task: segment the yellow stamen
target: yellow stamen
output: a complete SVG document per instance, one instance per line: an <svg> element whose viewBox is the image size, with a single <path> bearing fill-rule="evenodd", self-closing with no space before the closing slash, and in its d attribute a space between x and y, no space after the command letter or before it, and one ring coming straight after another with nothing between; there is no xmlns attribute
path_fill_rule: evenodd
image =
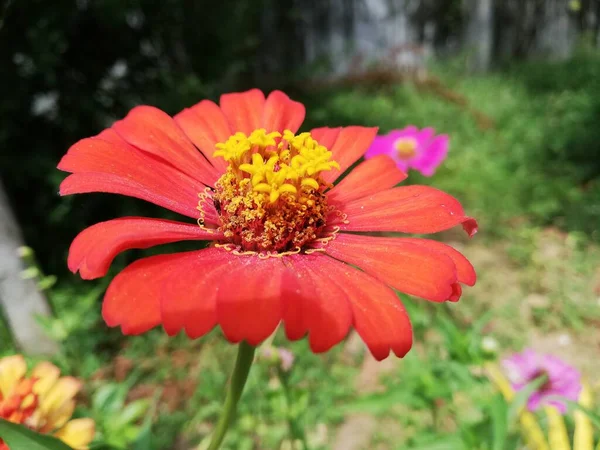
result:
<svg viewBox="0 0 600 450"><path fill-rule="evenodd" d="M403 160L407 160L413 158L416 154L417 145L417 141L413 138L400 138L394 142L394 146L397 152L398 157Z"/></svg>
<svg viewBox="0 0 600 450"><path fill-rule="evenodd" d="M285 130L282 137L279 132L266 133L266 129L257 129L252 132L249 137L239 132L232 136L224 143L217 144L213 156L222 157L230 163L231 170L235 173L242 172L239 180L249 177L254 192L268 194L269 202L274 203L279 199L282 193L297 194L302 187L318 190L321 186L317 178L321 172L340 168L339 164L331 159L332 153L314 139L310 133L302 133L296 136L289 130Z"/></svg>
<svg viewBox="0 0 600 450"><path fill-rule="evenodd" d="M224 143L215 144L217 149L213 154L213 156L220 156L229 162L236 162L240 161L244 154L248 152L251 147L251 143L244 134L239 132L232 136Z"/></svg>
<svg viewBox="0 0 600 450"><path fill-rule="evenodd" d="M220 229L228 242L236 246L241 254L251 251L279 254L297 251L307 243L318 238L328 213L326 198L323 192L328 186L321 177L322 172L341 168L332 158L332 152L315 140L309 132L297 135L286 129L283 135L277 132L267 133L265 129L256 129L248 136L242 133L236 133L225 142L217 144L213 156L221 156L230 164L226 172L215 184L214 200L218 202L221 224Z"/></svg>
<svg viewBox="0 0 600 450"><path fill-rule="evenodd" d="M251 145L260 147L265 148L276 145L275 139L281 137L281 134L278 132L272 132L267 134L265 129L257 129L252 132L248 139L249 139Z"/></svg>

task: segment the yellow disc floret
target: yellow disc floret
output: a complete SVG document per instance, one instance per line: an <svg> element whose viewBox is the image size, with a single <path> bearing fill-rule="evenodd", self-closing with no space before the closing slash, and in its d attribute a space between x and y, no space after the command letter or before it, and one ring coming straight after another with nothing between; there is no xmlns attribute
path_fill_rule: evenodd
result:
<svg viewBox="0 0 600 450"><path fill-rule="evenodd" d="M395 141L394 145L396 149L398 157L403 160L411 159L416 155L417 147L417 141L413 138L400 138Z"/></svg>
<svg viewBox="0 0 600 450"><path fill-rule="evenodd" d="M340 168L339 164L331 159L333 154L313 138L310 133L295 134L286 129L282 135L277 132L268 133L263 129L256 129L248 136L239 132L229 138L226 142L217 144L213 156L221 156L230 164L226 172L215 184L214 201L218 204L222 230L228 242L245 251L284 253L298 251L307 243L317 238L320 230L324 227L327 210L326 196L322 193L328 186L320 176L322 172Z"/></svg>

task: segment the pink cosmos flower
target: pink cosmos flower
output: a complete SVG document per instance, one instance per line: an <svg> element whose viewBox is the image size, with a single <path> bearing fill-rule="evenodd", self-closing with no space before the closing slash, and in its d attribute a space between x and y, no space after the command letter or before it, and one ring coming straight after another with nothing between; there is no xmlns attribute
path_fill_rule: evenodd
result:
<svg viewBox="0 0 600 450"><path fill-rule="evenodd" d="M435 130L432 128L425 128L421 130L414 126L409 126L401 130L394 130L386 135L376 137L365 155L365 159L371 158L377 155L384 154L391 157L402 171L407 172L409 168L417 170L425 176L431 177L434 174L436 169L447 156L449 143L449 139L447 135L441 135L435 136Z"/></svg>
<svg viewBox="0 0 600 450"><path fill-rule="evenodd" d="M549 405L555 406L561 414L565 414L567 410L567 405L557 397L577 402L581 388L581 374L574 368L555 356L538 354L533 350L527 349L520 353L515 354L503 361L503 365L515 391L521 390L529 383L542 376L547 376L547 381L529 396L527 407L531 412L537 410L540 406Z"/></svg>

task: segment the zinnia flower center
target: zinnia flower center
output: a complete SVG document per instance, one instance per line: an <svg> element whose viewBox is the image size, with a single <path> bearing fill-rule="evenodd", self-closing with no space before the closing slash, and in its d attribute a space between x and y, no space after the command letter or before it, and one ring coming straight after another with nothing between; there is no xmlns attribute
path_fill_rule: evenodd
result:
<svg viewBox="0 0 600 450"><path fill-rule="evenodd" d="M5 398L0 391L0 418L15 423L24 423L34 412L38 405L38 397L33 391L33 386L36 381L35 377L34 378L24 379L18 383L11 393ZM3 441L0 438L0 443Z"/></svg>
<svg viewBox="0 0 600 450"><path fill-rule="evenodd" d="M321 172L339 168L339 164L331 159L332 153L313 138L310 133L295 134L288 130L284 131L283 136L278 132L266 133L265 129L256 129L248 136L239 132L229 138L226 142L217 144L214 156L223 157L230 165L216 183L213 200L221 221L220 229L228 242L243 251L275 253L298 252L308 243L316 239L325 225L328 209L326 196L323 192L327 186L320 176Z"/></svg>
<svg viewBox="0 0 600 450"><path fill-rule="evenodd" d="M394 142L394 146L397 152L398 157L403 160L408 160L412 158L416 155L417 143L415 139L411 138L400 138Z"/></svg>

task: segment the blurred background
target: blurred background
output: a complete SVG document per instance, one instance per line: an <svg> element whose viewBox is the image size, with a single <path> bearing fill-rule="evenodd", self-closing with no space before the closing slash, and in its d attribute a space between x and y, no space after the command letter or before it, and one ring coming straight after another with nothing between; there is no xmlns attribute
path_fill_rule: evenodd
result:
<svg viewBox="0 0 600 450"><path fill-rule="evenodd" d="M273 375L273 357L258 365L252 375L238 423L227 444L230 449L294 449L293 439L308 442L311 449L522 449L515 423L498 426L496 393L481 365L526 347L560 356L598 382L600 337L600 0L140 0L2 1L0 13L0 356L20 351L34 359L45 353L65 372L86 380L78 414L93 417L98 425L98 441L107 448L192 449L209 434L216 419L235 349L222 343L219 332L193 343L181 336L168 340L160 329L141 337L125 338L101 322L100 302L109 278L85 283L67 271L66 256L71 239L87 225L124 215L165 217L165 210L135 199L99 194L61 198L56 194L63 175L55 167L70 145L109 126L137 104L150 104L173 114L207 97L217 101L221 93L251 88L282 89L308 107L305 127L357 125L379 126L382 133L409 125L430 126L450 136L450 155L431 179L412 171L408 183L431 184L454 195L480 223L480 233L470 242L456 231L438 236L462 251L475 264L480 280L456 305L432 305L410 298L404 299L415 326L415 349L404 359L375 363L354 336L324 356L311 355L304 340L290 345L279 335L274 341L295 354L294 368L285 382ZM135 259L152 251L129 251L114 262L111 275Z"/></svg>

